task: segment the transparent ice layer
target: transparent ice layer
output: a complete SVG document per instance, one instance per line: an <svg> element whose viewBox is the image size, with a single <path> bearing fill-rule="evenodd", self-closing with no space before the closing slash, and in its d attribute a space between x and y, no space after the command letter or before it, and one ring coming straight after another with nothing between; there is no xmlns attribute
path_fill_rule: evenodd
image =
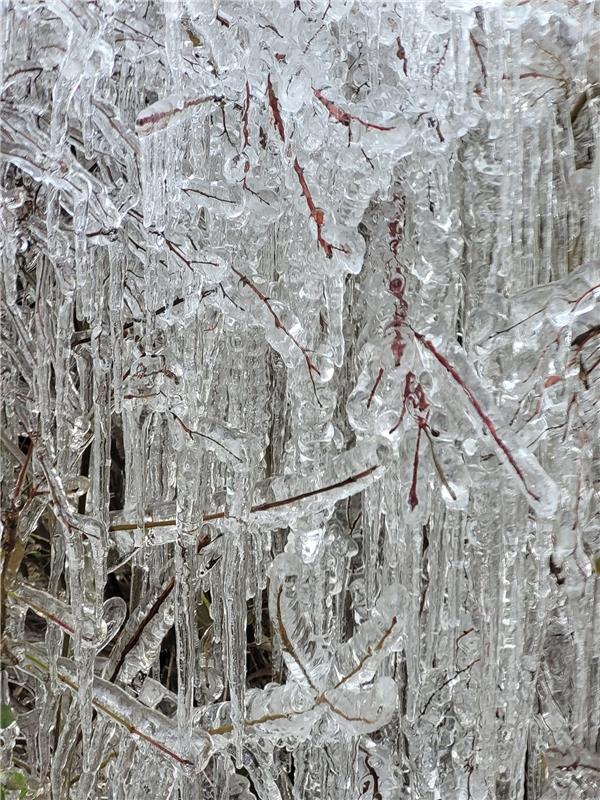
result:
<svg viewBox="0 0 600 800"><path fill-rule="evenodd" d="M1 376L2 632L0 797L89 800L596 800L600 795L600 435L600 7L597 0L3 0L1 5Z"/></svg>

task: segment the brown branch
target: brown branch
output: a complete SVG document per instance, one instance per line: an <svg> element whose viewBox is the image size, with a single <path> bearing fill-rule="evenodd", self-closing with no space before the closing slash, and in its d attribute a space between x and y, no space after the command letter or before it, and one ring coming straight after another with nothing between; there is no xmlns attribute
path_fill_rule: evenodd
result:
<svg viewBox="0 0 600 800"><path fill-rule="evenodd" d="M437 118L433 117L428 117L428 123L429 127L435 129L436 134L440 142L443 143L445 142L445 138L441 130L440 122Z"/></svg>
<svg viewBox="0 0 600 800"><path fill-rule="evenodd" d="M456 495L450 486L446 478L442 468L437 458L432 438L428 428L430 426L425 426L424 428L430 447L433 463L440 480L448 492L453 501L457 499Z"/></svg>
<svg viewBox="0 0 600 800"><path fill-rule="evenodd" d="M377 466L372 466L358 473L340 481L320 488L278 500L265 502L251 507L250 513L256 513L282 507L325 493L335 490L356 482L368 476L377 469ZM135 523L117 523L109 527L109 532L130 531L142 528L168 527L176 524L176 519L168 519ZM226 518L226 511L211 512L203 516L203 523Z"/></svg>
<svg viewBox="0 0 600 800"><path fill-rule="evenodd" d="M21 465L16 482L10 497L11 507L12 510L17 511L17 500L20 493L27 469L31 460L33 452L33 440L30 440L28 449L24 460Z"/></svg>
<svg viewBox="0 0 600 800"><path fill-rule="evenodd" d="M267 714L256 719L244 720L244 726L248 727L255 726L269 722L287 719L312 711L319 705L326 705L335 713L347 721L373 724L373 720L362 717L348 715L333 703L326 695L326 690L318 695L313 706L307 709L299 711L292 710L286 714L281 713ZM317 690L300 659L288 635L282 618L281 607L281 598L284 587L279 587L276 599L276 606L277 628L284 650L290 654L301 671L311 689L316 692ZM390 625L384 632L375 646L374 651L369 647L367 654L362 658L357 666L337 683L333 690L338 688L346 682L361 669L367 659L372 656L373 652L380 652L386 640L390 636L398 618L394 616ZM233 732L234 726L229 724L207 729L209 735L223 735Z"/></svg>
<svg viewBox="0 0 600 800"><path fill-rule="evenodd" d="M508 333L515 328L528 321L539 314L543 313L544 307L534 312L525 318L499 331L494 332L489 338L493 338L502 334Z"/></svg>
<svg viewBox="0 0 600 800"><path fill-rule="evenodd" d="M117 678L122 667L128 655L140 639L145 629L158 612L162 604L167 598L175 586L175 577L169 579L140 623L125 646L110 676L110 681L114 682Z"/></svg>
<svg viewBox="0 0 600 800"><path fill-rule="evenodd" d="M370 761L370 754L361 747L361 751L365 754L365 765L373 781L372 792L372 800L383 800L383 796L380 791L379 782L380 784L379 776ZM363 788L363 795L368 787L368 780Z"/></svg>
<svg viewBox="0 0 600 800"><path fill-rule="evenodd" d="M226 122L225 111L225 105L223 101L219 104L220 106L221 113L223 128L223 133L226 137L230 144L234 147L234 143L230 137Z"/></svg>
<svg viewBox="0 0 600 800"><path fill-rule="evenodd" d="M282 142L285 142L285 131L278 100L271 81L270 72L267 79L267 94L269 103L274 119L274 125L278 132Z"/></svg>
<svg viewBox="0 0 600 800"><path fill-rule="evenodd" d="M31 600L20 596L17 592L9 591L7 595L17 601L29 607L38 615L48 620L66 632L69 636L74 637L76 633L74 628L59 617L36 604ZM91 637L82 635L81 639L88 641L93 641Z"/></svg>
<svg viewBox="0 0 600 800"><path fill-rule="evenodd" d="M111 674L110 679L111 683L115 681L124 663L127 656L139 641L145 629L152 620L157 614L161 606L171 593L175 586L175 578L173 577L166 582L153 603L140 622L125 646ZM197 548L198 554L205 547L212 542L208 537L204 537L198 541Z"/></svg>
<svg viewBox="0 0 600 800"><path fill-rule="evenodd" d="M470 388L465 382L456 369L435 347L426 337L411 328L418 341L428 350L459 386L467 397L470 403L513 469L523 486L527 495L537 502L541 498L530 489L524 475L515 458L508 447L498 434L492 420L483 410L479 402Z"/></svg>
<svg viewBox="0 0 600 800"><path fill-rule="evenodd" d="M321 91L313 87L313 92L317 98L327 110L330 115L338 122L348 127L353 120L357 122L368 129L373 129L381 131L389 131L394 129L394 126L385 126L378 124L368 122L342 109L323 95Z"/></svg>
<svg viewBox="0 0 600 800"><path fill-rule="evenodd" d="M374 383L369 396L367 403L367 409L370 408L372 401L378 386L384 373L384 368L380 367Z"/></svg>
<svg viewBox="0 0 600 800"><path fill-rule="evenodd" d="M366 154L365 150L361 146L361 151L366 160L372 169L375 170L375 167L371 158Z"/></svg>
<svg viewBox="0 0 600 800"><path fill-rule="evenodd" d="M281 598L284 587L280 587L277 594L276 601L276 616L277 628L284 650L289 653L301 671L310 688L316 693L318 690L309 675L294 647L288 635L282 619L281 606ZM372 725L373 721L365 718L348 715L338 707L328 698L325 690L318 695L315 700L315 706L320 705L326 705L335 713L347 721L352 722L361 722ZM391 626L384 634L376 645L376 651L380 650L385 640L390 634L393 627L398 619L394 616ZM357 667L337 684L334 690L352 677L363 665L366 658L361 660L361 662ZM367 659L373 653L368 652Z"/></svg>
<svg viewBox="0 0 600 800"><path fill-rule="evenodd" d="M119 659L112 674L111 681L115 680L124 663L125 659L139 640L148 623L156 616L160 607L175 587L175 579L171 578L166 584L130 639ZM322 488L283 499L252 506L249 513L254 513L280 507L342 487L355 482L370 475L378 467L369 467L369 468L338 482ZM176 525L176 519L158 520L137 525L129 523L111 525L109 531L114 532L135 530L139 528L153 528L171 526ZM203 518L203 522L208 522L218 519L224 519L226 515L225 510L210 514L206 514ZM205 537L198 542L198 552L211 542ZM285 634L285 640L291 644L282 624L281 628ZM278 595L278 610L280 613L280 600Z"/></svg>
<svg viewBox="0 0 600 800"><path fill-rule="evenodd" d="M276 616L277 628L282 644L284 650L293 658L311 689L316 693L318 690L301 661L287 633L283 620L281 610L281 598L283 589L280 585L276 598Z"/></svg>
<svg viewBox="0 0 600 800"><path fill-rule="evenodd" d="M485 63L481 55L480 49L486 47L476 40L472 32L470 32L469 37L475 51L478 60L480 64L483 81L484 86L487 86L487 71Z"/></svg>
<svg viewBox="0 0 600 800"><path fill-rule="evenodd" d="M187 194L192 193L198 194L208 198L217 200L217 201L229 204L235 204L234 200L218 197L219 196L209 194L198 189L192 188L183 188L182 191Z"/></svg>
<svg viewBox="0 0 600 800"><path fill-rule="evenodd" d="M168 756L180 764L193 767L194 763L190 760L180 755L164 745L152 737L136 728L129 720L113 711L105 704L92 696L92 705L112 719L127 729L129 733L142 739ZM57 675L60 681L70 688L72 691L77 692L79 687L73 680L59 671ZM48 671L48 665L44 664L42 661L30 654L26 654L26 658L39 668L41 667L44 671Z"/></svg>
<svg viewBox="0 0 600 800"><path fill-rule="evenodd" d="M232 266L231 269L239 278L242 284L248 287L264 304L273 318L275 323L275 327L283 332L301 352L305 360L317 402L318 400L314 378L312 373L321 374L310 358L308 349L304 347L286 327L271 305L270 300L247 276Z"/></svg>
<svg viewBox="0 0 600 800"><path fill-rule="evenodd" d="M220 266L217 262L196 260L191 260L186 257L175 243L165 237L165 243L168 249L186 265L190 269L192 269L192 264L203 264L217 267Z"/></svg>
<svg viewBox="0 0 600 800"><path fill-rule="evenodd" d="M251 96L249 82L246 80L245 88L246 96L242 116L243 150L249 145L249 123L248 121Z"/></svg>
<svg viewBox="0 0 600 800"><path fill-rule="evenodd" d="M296 157L294 160L294 169L298 177L302 193L306 201L311 217L316 224L318 245L323 249L327 258L332 258L334 247L322 237L322 230L325 219L325 212L320 208L315 205L311 192L304 176L304 172Z"/></svg>
<svg viewBox="0 0 600 800"><path fill-rule="evenodd" d="M228 453L239 462L243 460L219 441L208 435L192 429L183 422L183 421L175 412L171 411L172 415L188 436L193 439L194 435L208 440L220 447Z"/></svg>
<svg viewBox="0 0 600 800"><path fill-rule="evenodd" d="M543 78L556 81L565 84L567 83L566 79L550 75L533 70L532 71L526 72L519 75L519 79L538 78Z"/></svg>
<svg viewBox="0 0 600 800"><path fill-rule="evenodd" d="M600 288L600 284L597 284L589 288L578 297L572 300L567 301L574 306L575 309L583 299Z"/></svg>
<svg viewBox="0 0 600 800"><path fill-rule="evenodd" d="M431 83L433 86L434 79L436 78L445 62L446 57L450 42L450 38L449 36L443 48L442 53L436 64L432 66L431 71Z"/></svg>
<svg viewBox="0 0 600 800"><path fill-rule="evenodd" d="M224 98L214 95L210 95L204 97L194 98L184 101L183 106L170 108L164 111L154 112L143 116L139 116L136 121L136 127L139 133L145 133L158 123L166 122L171 117L191 108L210 102L220 103Z"/></svg>
<svg viewBox="0 0 600 800"><path fill-rule="evenodd" d="M276 507L280 507L327 492L337 489L358 481L366 477L376 470L378 466L372 466L354 475L333 484L314 490L302 493L282 500L266 502L252 507L250 512L269 510Z"/></svg>
<svg viewBox="0 0 600 800"><path fill-rule="evenodd" d="M449 678L445 681L431 694L419 716L422 717L426 712L433 699L442 689L453 681L459 676L463 673L471 669L474 665L480 661L479 657L463 668L457 671L453 676Z"/></svg>
<svg viewBox="0 0 600 800"><path fill-rule="evenodd" d="M400 36L396 37L397 50L396 55L403 65L403 71L406 78L408 75L408 64L406 52L405 48L402 44Z"/></svg>
<svg viewBox="0 0 600 800"><path fill-rule="evenodd" d="M397 617L394 616L389 627L384 632L375 646L373 651L369 645L366 654L362 657L358 663L350 672L343 676L333 688L337 689L349 680L362 669L364 665L373 654L381 651L386 640L388 639L397 623Z"/></svg>
<svg viewBox="0 0 600 800"><path fill-rule="evenodd" d="M374 720L369 719L364 717L348 715L330 701L324 692L316 701L317 705L325 704L335 713L347 721L352 722L362 722L366 724L374 724Z"/></svg>
<svg viewBox="0 0 600 800"><path fill-rule="evenodd" d="M292 711L287 714L268 714L256 719L244 720L243 725L249 727L259 725L267 722L286 719L294 715L300 714L306 712ZM207 733L211 735L222 735L233 732L233 725L229 724L207 729Z"/></svg>
<svg viewBox="0 0 600 800"><path fill-rule="evenodd" d="M600 335L600 325L596 325L583 332L574 338L571 343L571 347L575 347L579 350L583 348L583 347L588 341L596 336Z"/></svg>

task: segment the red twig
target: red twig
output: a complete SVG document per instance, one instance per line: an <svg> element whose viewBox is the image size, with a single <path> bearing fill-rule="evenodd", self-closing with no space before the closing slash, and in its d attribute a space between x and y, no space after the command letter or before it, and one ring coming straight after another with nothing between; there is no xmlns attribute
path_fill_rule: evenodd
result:
<svg viewBox="0 0 600 800"><path fill-rule="evenodd" d="M568 302L574 305L574 310L580 302L587 296L600 288L600 284L591 287L583 293L577 298L573 300L569 300Z"/></svg>
<svg viewBox="0 0 600 800"><path fill-rule="evenodd" d="M429 405L423 389L413 372L409 371L406 376L403 397L403 405L400 417L397 423L389 431L390 435L395 432L402 422L410 404L412 408L422 413L426 411Z"/></svg>
<svg viewBox="0 0 600 800"><path fill-rule="evenodd" d="M294 169L296 173L311 216L317 227L317 241L319 245L325 252L327 258L331 258L333 254L333 246L323 238L322 233L325 217L325 212L320 208L316 206L306 180L304 176L304 172L296 157L294 160Z"/></svg>
<svg viewBox="0 0 600 800"><path fill-rule="evenodd" d="M374 383L369 396L367 403L367 408L370 408L372 401L378 386L384 373L384 368L380 367Z"/></svg>
<svg viewBox="0 0 600 800"><path fill-rule="evenodd" d="M344 125L349 127L352 119L368 129L373 129L381 131L388 131L393 130L393 126L385 126L378 124L368 122L357 116L353 115L342 109L324 96L321 91L313 87L313 92L318 100L323 104L331 116L337 121Z"/></svg>
<svg viewBox="0 0 600 800"><path fill-rule="evenodd" d="M396 299L394 314L392 321L386 327L394 329L394 339L391 346L392 354L393 352L396 368L400 365L405 348L405 344L402 335L402 329L405 324L408 305L404 297L406 286L406 282L400 270L396 269L397 275L390 282L388 287L390 292Z"/></svg>
<svg viewBox="0 0 600 800"><path fill-rule="evenodd" d="M406 52L404 47L399 36L398 36L396 40L397 46L397 56L399 60L403 63L403 71L405 76L408 76L408 72L407 59Z"/></svg>
<svg viewBox="0 0 600 800"><path fill-rule="evenodd" d="M285 142L285 133L284 124L281 115L279 103L272 84L269 73L267 81L267 93L274 120L274 124L282 141Z"/></svg>
<svg viewBox="0 0 600 800"><path fill-rule="evenodd" d="M524 475L508 447L498 434L493 422L483 410L479 402L470 388L465 382L456 369L435 347L431 341L421 334L411 328L415 337L434 357L460 387L496 443L505 456L521 482L527 494L535 501L539 501L539 496L529 489Z"/></svg>
<svg viewBox="0 0 600 800"><path fill-rule="evenodd" d="M445 61L450 42L450 37L448 37L443 49L442 53L436 64L431 68L431 84L439 73Z"/></svg>
<svg viewBox="0 0 600 800"><path fill-rule="evenodd" d="M233 271L239 278L242 284L248 287L264 304L273 318L276 328L280 329L301 352L305 360L313 388L318 401L315 382L314 381L313 372L320 376L320 372L310 358L308 349L302 345L296 338L286 327L272 306L269 299L249 278L234 267L231 267Z"/></svg>
<svg viewBox="0 0 600 800"><path fill-rule="evenodd" d="M470 40L472 44L476 54L476 56L480 64L483 81L484 86L487 86L487 71L485 63L482 58L480 50L485 46L476 40L472 32L469 33Z"/></svg>
<svg viewBox="0 0 600 800"><path fill-rule="evenodd" d="M419 420L413 465L413 470L412 481L409 496L409 504L412 511L418 505L417 486L418 477L419 457L420 440L423 427L420 420Z"/></svg>
<svg viewBox="0 0 600 800"><path fill-rule="evenodd" d="M243 149L245 149L249 143L249 125L248 121L251 96L249 83L246 80L245 88L246 96L242 116Z"/></svg>
<svg viewBox="0 0 600 800"><path fill-rule="evenodd" d="M139 116L136 121L136 128L143 129L147 130L158 123L166 120L171 117L191 108L210 102L221 102L223 98L214 95L190 99L185 101L181 107L172 107L164 110L151 113L144 116Z"/></svg>

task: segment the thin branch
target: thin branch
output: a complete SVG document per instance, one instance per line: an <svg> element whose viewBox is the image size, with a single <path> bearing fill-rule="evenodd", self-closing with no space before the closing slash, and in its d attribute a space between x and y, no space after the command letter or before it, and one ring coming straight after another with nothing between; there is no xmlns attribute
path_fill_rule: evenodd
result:
<svg viewBox="0 0 600 800"><path fill-rule="evenodd" d="M282 142L285 142L285 130L283 121L277 96L272 86L270 72L267 79L267 94L269 103L273 116L274 125L277 130Z"/></svg>
<svg viewBox="0 0 600 800"><path fill-rule="evenodd" d="M183 421L175 412L171 411L171 414L188 436L193 439L194 436L198 436L199 438L203 438L215 444L227 452L236 460L241 463L242 459L220 442L212 437L199 431L191 429L188 425L186 425Z"/></svg>
<svg viewBox="0 0 600 800"><path fill-rule="evenodd" d="M384 373L384 368L380 367L374 383L369 396L367 403L367 409L370 408L373 398L376 392L378 386Z"/></svg>
<svg viewBox="0 0 600 800"><path fill-rule="evenodd" d="M307 712L291 711L287 714L268 714L256 719L244 720L243 725L246 727L251 727L273 721L288 719L292 716ZM226 724L224 725L207 729L207 733L211 735L224 735L233 732L234 728L232 724Z"/></svg>
<svg viewBox="0 0 600 800"><path fill-rule="evenodd" d="M364 665L373 654L381 651L386 641L389 637L398 621L397 617L394 616L388 628L384 630L384 632L376 644L374 650L369 646L366 653L352 670L341 678L333 688L337 689L342 685L348 681L361 670Z"/></svg>
<svg viewBox="0 0 600 800"><path fill-rule="evenodd" d="M524 474L510 450L497 433L494 423L483 410L479 402L470 388L465 382L456 369L435 347L426 337L411 328L416 338L434 357L459 386L467 397L471 405L498 446L503 453L525 489L527 495L537 502L541 498L529 488Z"/></svg>
<svg viewBox="0 0 600 800"><path fill-rule="evenodd" d="M312 194L305 179L304 172L296 157L294 160L294 169L297 175L301 188L302 193L306 201L311 217L315 223L317 230L317 240L318 244L324 251L327 258L332 258L334 248L335 249L343 250L343 248L336 248L322 237L322 230L325 220L325 213L322 208L317 207L313 199Z"/></svg>
<svg viewBox="0 0 600 800"><path fill-rule="evenodd" d="M349 128L352 121L356 121L365 128L381 131L389 131L394 129L394 126L386 126L365 121L365 120L342 109L323 95L321 91L313 87L313 92L315 96L327 110L330 115L338 122Z"/></svg>
<svg viewBox="0 0 600 800"><path fill-rule="evenodd" d="M278 500L265 502L251 507L250 513L257 513L287 506L312 497L330 492L361 480L375 471L378 467L372 466L341 481L316 489ZM110 526L108 531L115 532L173 526L177 523L175 519L148 521L137 523L117 523ZM211 512L203 516L203 522L208 522L223 519L227 516L226 511Z"/></svg>
<svg viewBox="0 0 600 800"><path fill-rule="evenodd" d="M176 582L175 577L171 577L164 585L162 589L140 622L125 646L110 676L110 681L113 682L117 679L119 673L128 655L139 641L145 629L152 620L157 614L161 606L167 599L174 588ZM210 540L208 537L204 537L198 541L197 548L198 554L205 547L217 539Z"/></svg>
<svg viewBox="0 0 600 800"><path fill-rule="evenodd" d="M115 682L128 655L139 641L145 629L158 612L161 606L171 593L175 586L175 578L173 577L167 582L125 646L109 678L110 682Z"/></svg>
<svg viewBox="0 0 600 800"><path fill-rule="evenodd" d="M261 301L266 307L273 318L276 328L281 330L301 352L305 360L315 395L318 399L313 372L320 376L321 373L311 360L308 349L302 345L288 329L273 308L268 297L244 274L232 266L231 269L239 278L242 284L248 287Z"/></svg>
<svg viewBox="0 0 600 800"><path fill-rule="evenodd" d="M470 40L475 52L480 65L483 81L484 86L487 86L487 71L485 63L481 55L481 49L486 47L476 40L472 32L470 32L469 35Z"/></svg>
<svg viewBox="0 0 600 800"><path fill-rule="evenodd" d="M12 591L8 591L6 595L17 602L27 606L33 610L37 615L51 622L68 634L69 636L74 637L75 635L75 630L66 622L54 614L48 611L29 599L19 596L18 592ZM89 637L82 635L82 639L89 641L93 640Z"/></svg>
<svg viewBox="0 0 600 800"><path fill-rule="evenodd" d="M419 716L422 717L426 712L434 697L444 688L455 680L463 673L471 669L474 665L480 661L479 656L466 666L458 671L452 676L442 683L431 695L427 701Z"/></svg>
<svg viewBox="0 0 600 800"><path fill-rule="evenodd" d="M441 466L437 458L432 437L428 426L424 426L424 430L428 440L430 447L433 463L439 478L443 485L454 502L457 498L455 493L448 482Z"/></svg>
<svg viewBox="0 0 600 800"><path fill-rule="evenodd" d="M292 657L301 671L307 683L314 692L318 692L318 690L300 659L288 635L283 621L281 609L281 599L283 588L280 586L277 593L276 600L276 621L278 633L281 640L283 649Z"/></svg>
<svg viewBox="0 0 600 800"><path fill-rule="evenodd" d="M119 724L127 729L130 734L145 741L179 764L194 767L194 762L177 753L154 738L140 730L127 719L110 708L106 704L92 696L92 705L104 714ZM79 689L78 685L68 676L57 670L57 676L59 680L76 693ZM39 669L48 672L50 666L30 653L26 653L25 657Z"/></svg>

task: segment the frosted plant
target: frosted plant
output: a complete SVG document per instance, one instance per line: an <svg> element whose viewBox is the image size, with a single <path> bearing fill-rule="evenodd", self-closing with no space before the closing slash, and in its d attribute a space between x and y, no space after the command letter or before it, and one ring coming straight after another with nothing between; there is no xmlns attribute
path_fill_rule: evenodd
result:
<svg viewBox="0 0 600 800"><path fill-rule="evenodd" d="M2 634L0 798L346 800L595 800L600 794L600 513L598 504L600 377L600 117L600 7L597 0L242 0L2 0L2 585L0 594Z"/></svg>

